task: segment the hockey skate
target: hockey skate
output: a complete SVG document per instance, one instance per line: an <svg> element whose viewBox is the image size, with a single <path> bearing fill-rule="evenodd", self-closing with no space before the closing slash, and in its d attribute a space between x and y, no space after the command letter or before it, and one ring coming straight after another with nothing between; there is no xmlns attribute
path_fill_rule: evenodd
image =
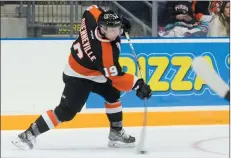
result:
<svg viewBox="0 0 231 158"><path fill-rule="evenodd" d="M30 132L32 131L26 131L18 135L16 139L11 142L17 147L23 150L26 150L33 149L34 146L36 141L35 136Z"/></svg>
<svg viewBox="0 0 231 158"><path fill-rule="evenodd" d="M135 137L130 136L125 133L124 129L123 129L120 131L115 130L111 128L110 130L109 137L109 141L108 145L109 147L120 148L130 148L135 147Z"/></svg>

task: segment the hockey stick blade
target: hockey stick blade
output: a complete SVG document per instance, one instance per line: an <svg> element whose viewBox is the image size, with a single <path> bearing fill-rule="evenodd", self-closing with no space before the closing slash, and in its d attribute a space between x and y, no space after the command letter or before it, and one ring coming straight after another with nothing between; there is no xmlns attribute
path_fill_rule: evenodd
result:
<svg viewBox="0 0 231 158"><path fill-rule="evenodd" d="M200 78L205 81L206 84L215 92L221 97L229 101L230 101L230 92L229 87L224 81L215 71L209 64L206 60L205 58L200 56L201 57L196 57L192 62L192 67L193 69Z"/></svg>

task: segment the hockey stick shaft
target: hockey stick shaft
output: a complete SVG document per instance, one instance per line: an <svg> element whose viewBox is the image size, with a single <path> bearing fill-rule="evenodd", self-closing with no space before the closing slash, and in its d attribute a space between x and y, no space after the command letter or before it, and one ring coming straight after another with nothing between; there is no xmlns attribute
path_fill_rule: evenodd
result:
<svg viewBox="0 0 231 158"><path fill-rule="evenodd" d="M133 46L131 42L131 40L127 32L125 32L125 35L127 39L133 54L135 56L136 60L139 70L141 77L141 78L145 79L143 77L143 74L141 70L142 70L140 64L139 64L137 56Z"/></svg>
<svg viewBox="0 0 231 158"><path fill-rule="evenodd" d="M141 132L140 142L139 147L141 149L138 149L142 152L144 152L145 148L144 150L145 142L146 133L147 117L147 99L145 99L144 102L144 113L143 128ZM144 79L144 78L141 67L138 60L136 53L133 46L131 42L131 40L128 33L126 32L125 31L125 35L127 39L133 54L135 56L139 71L142 79Z"/></svg>

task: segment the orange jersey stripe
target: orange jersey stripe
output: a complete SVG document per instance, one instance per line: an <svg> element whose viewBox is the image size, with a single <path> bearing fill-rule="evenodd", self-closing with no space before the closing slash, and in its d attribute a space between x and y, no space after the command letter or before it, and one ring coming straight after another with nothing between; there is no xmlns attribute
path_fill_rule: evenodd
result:
<svg viewBox="0 0 231 158"><path fill-rule="evenodd" d="M134 80L134 76L129 74L125 74L122 76L110 76L110 73L108 78L112 80L112 86L121 91L130 91L132 89ZM101 44L102 48L102 52L103 66L108 69L112 66L114 65L113 57L113 53L111 43L107 42L102 42Z"/></svg>
<svg viewBox="0 0 231 158"><path fill-rule="evenodd" d="M114 87L120 91L130 91L133 87L134 79L134 75L133 75L126 73L122 76L113 76L110 78L112 81L112 83L113 87Z"/></svg>
<svg viewBox="0 0 231 158"><path fill-rule="evenodd" d="M111 103L105 103L105 108L116 108L121 106L121 102L120 101L115 103L109 104Z"/></svg>
<svg viewBox="0 0 231 158"><path fill-rule="evenodd" d="M69 59L69 64L72 69L76 72L82 75L87 76L100 76L103 74L99 71L93 70L86 68L82 66L76 61L72 55L73 54L70 54Z"/></svg>
<svg viewBox="0 0 231 158"><path fill-rule="evenodd" d="M48 110L50 111L47 111L47 114L52 122L54 126L57 126L59 123L54 114L52 110Z"/></svg>
<svg viewBox="0 0 231 158"><path fill-rule="evenodd" d="M89 11L94 17L97 22L99 17L99 16L102 12L97 8L94 6L92 6L92 7Z"/></svg>
<svg viewBox="0 0 231 158"><path fill-rule="evenodd" d="M101 42L102 50L102 57L103 65L105 68L109 68L114 65L113 58L113 54L112 47L110 42Z"/></svg>

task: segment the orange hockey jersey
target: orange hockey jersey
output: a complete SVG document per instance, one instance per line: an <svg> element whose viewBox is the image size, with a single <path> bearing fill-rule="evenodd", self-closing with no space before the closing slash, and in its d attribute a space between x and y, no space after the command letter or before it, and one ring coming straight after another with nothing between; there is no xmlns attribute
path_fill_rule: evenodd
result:
<svg viewBox="0 0 231 158"><path fill-rule="evenodd" d="M71 52L68 63L64 71L65 74L71 76L88 79L100 83L104 83L109 80L114 87L120 91L130 91L134 85L137 79L136 75L133 75L122 72L122 69L119 63L120 45L120 37L118 36L115 41L110 42L109 40L103 38L99 35L97 23L99 15L104 11L95 5L93 5L87 8L83 15L81 23L81 27L80 31L79 36L73 44L71 48Z"/></svg>

